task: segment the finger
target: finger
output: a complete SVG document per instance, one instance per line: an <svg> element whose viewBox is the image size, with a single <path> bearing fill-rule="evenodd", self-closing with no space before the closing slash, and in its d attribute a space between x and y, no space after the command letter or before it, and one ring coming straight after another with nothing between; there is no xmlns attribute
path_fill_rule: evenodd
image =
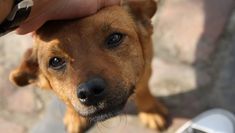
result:
<svg viewBox="0 0 235 133"><path fill-rule="evenodd" d="M104 5L105 6L118 5L119 5L121 0L105 0Z"/></svg>
<svg viewBox="0 0 235 133"><path fill-rule="evenodd" d="M16 29L16 33L20 35L22 35L35 31L41 27L45 22L45 19L43 17L39 17L37 18L33 18L35 19L26 22L22 24Z"/></svg>
<svg viewBox="0 0 235 133"><path fill-rule="evenodd" d="M98 10L104 7L115 5L120 5L121 1L122 0L98 0Z"/></svg>

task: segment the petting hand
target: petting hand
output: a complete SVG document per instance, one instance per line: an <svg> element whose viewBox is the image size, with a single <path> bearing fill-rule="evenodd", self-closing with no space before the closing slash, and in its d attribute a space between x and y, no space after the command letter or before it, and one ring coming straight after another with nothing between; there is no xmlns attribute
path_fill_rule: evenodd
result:
<svg viewBox="0 0 235 133"><path fill-rule="evenodd" d="M22 23L16 30L17 34L25 34L36 30L42 26L46 21L50 20L69 19L73 18L77 18L90 15L95 13L100 9L104 7L113 5L121 3L120 2L120 0L34 0L34 5L32 9L31 13L27 20Z"/></svg>

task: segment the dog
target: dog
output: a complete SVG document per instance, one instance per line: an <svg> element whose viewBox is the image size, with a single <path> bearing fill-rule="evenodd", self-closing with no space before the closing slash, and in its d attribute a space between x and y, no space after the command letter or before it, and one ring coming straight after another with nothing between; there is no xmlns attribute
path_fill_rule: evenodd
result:
<svg viewBox="0 0 235 133"><path fill-rule="evenodd" d="M79 19L47 22L35 33L33 48L27 50L20 65L10 74L10 80L18 86L24 86L33 84L39 87L53 91L68 106L65 115L64 120L68 133L82 133L92 125L92 123L105 120L120 113L131 95L134 95L135 100L139 113L140 120L149 128L160 130L164 130L167 126L168 111L165 106L156 100L151 94L149 90L148 83L151 73L151 61L153 54L151 36L153 29L151 22L151 18L155 13L157 6L153 0L144 0L140 1L123 1L120 6L113 6L104 8L93 15Z"/></svg>

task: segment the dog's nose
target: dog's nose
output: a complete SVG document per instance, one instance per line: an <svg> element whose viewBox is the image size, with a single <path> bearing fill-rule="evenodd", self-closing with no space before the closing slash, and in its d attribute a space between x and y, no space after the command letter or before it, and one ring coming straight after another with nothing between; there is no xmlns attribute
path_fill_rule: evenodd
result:
<svg viewBox="0 0 235 133"><path fill-rule="evenodd" d="M100 78L93 78L87 81L88 82L83 83L78 86L77 95L81 103L90 106L88 105L92 105L96 104L104 98L105 92L106 84L104 80Z"/></svg>

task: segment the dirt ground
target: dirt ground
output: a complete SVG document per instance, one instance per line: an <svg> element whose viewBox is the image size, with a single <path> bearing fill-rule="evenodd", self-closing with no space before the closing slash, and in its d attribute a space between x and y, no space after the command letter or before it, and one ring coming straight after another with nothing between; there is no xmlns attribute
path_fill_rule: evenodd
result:
<svg viewBox="0 0 235 133"><path fill-rule="evenodd" d="M165 133L174 133L178 127L198 114L206 110L213 108L223 108L235 113L235 107L233 102L235 98L235 16L235 0L165 0L160 3L158 12L153 19L154 29L153 41L155 54L152 66L153 72L150 84L152 94L160 99L170 110L173 120L172 126ZM64 104L54 96L51 92L47 92L31 86L22 88L18 88L11 84L8 79L9 72L16 67L19 62L22 55L26 49L32 46L32 41L30 36L18 36L13 33L0 38L0 133L66 133L62 121L64 110ZM136 110L133 102L129 102L125 110L125 114L96 125L96 126L87 132L92 133L153 133L157 131L147 129L140 123L136 115Z"/></svg>

